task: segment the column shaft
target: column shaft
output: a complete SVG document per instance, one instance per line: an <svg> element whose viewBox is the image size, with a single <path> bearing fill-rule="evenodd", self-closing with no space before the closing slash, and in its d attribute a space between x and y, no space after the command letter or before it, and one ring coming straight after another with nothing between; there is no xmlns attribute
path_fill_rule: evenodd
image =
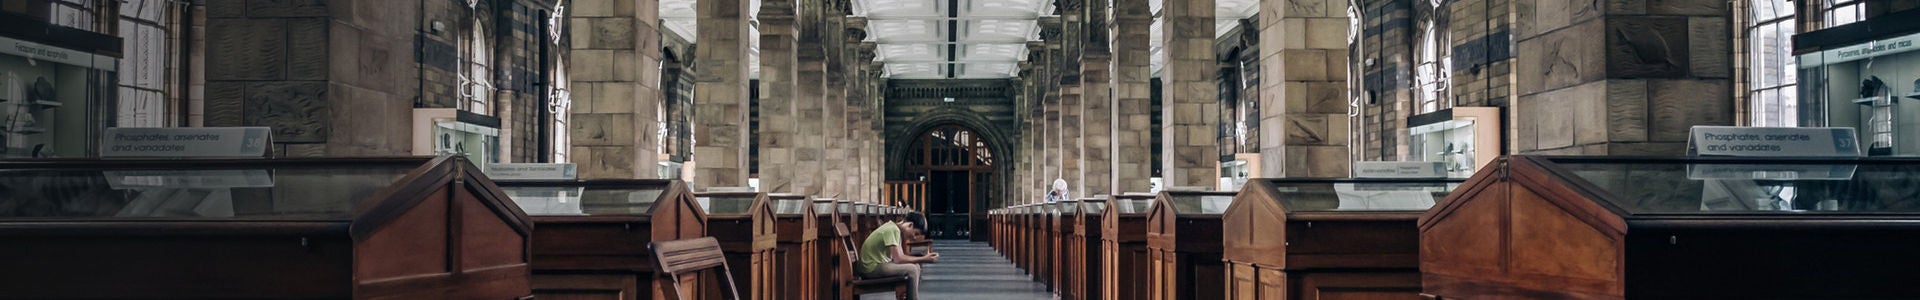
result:
<svg viewBox="0 0 1920 300"><path fill-rule="evenodd" d="M1152 127L1151 116L1156 113L1151 107L1150 66L1151 51L1150 40L1151 13L1147 0L1113 0L1114 21L1110 28L1103 28L1113 37L1111 50L1115 51L1111 64L1111 78L1114 102L1114 171L1113 188L1115 193L1138 192L1150 192L1150 184L1152 160L1159 158L1152 156L1152 136L1157 129Z"/></svg>
<svg viewBox="0 0 1920 300"><path fill-rule="evenodd" d="M747 186L747 120L748 75L747 56L749 49L749 32L747 0L697 0L698 34L696 52L698 67L695 90L695 153L696 167L693 186L702 190L715 187Z"/></svg>
<svg viewBox="0 0 1920 300"><path fill-rule="evenodd" d="M1088 14L1082 27L1085 34L1081 67L1082 110L1081 115L1083 135L1079 146L1082 150L1082 170L1085 195L1114 194L1113 174L1115 153L1118 149L1114 147L1113 138L1115 119L1113 107L1114 101L1110 87L1110 65L1111 57L1107 26L1107 0L1087 1L1086 10Z"/></svg>
<svg viewBox="0 0 1920 300"><path fill-rule="evenodd" d="M619 34L572 34L568 73L572 86L573 103L568 127L571 146L569 160L579 166L579 175L584 178L654 178L657 167L656 146L657 114L653 107L659 106L662 96L657 78L647 74L658 72L660 65L659 38L658 0L577 0L574 7L604 7L613 9L595 10L575 10L570 18L578 32L613 33Z"/></svg>
<svg viewBox="0 0 1920 300"><path fill-rule="evenodd" d="M790 125L799 123L796 117L798 63L797 48L798 29L795 25L794 0L763 0L759 18L761 34L760 39L760 70L759 139L759 165L760 191L772 193L791 193L798 192L795 185L795 152L798 145L798 129Z"/></svg>
<svg viewBox="0 0 1920 300"><path fill-rule="evenodd" d="M1260 117L1261 177L1345 177L1349 175L1347 100L1348 15L1344 2L1325 2L1319 5L1294 5L1284 1L1274 1L1262 4L1259 24L1261 33L1275 32L1279 38L1260 40L1262 81L1260 107L1269 112Z"/></svg>
<svg viewBox="0 0 1920 300"><path fill-rule="evenodd" d="M1218 180L1218 142L1216 138L1219 109L1217 101L1216 65L1212 48L1215 29L1213 0L1165 0L1161 14L1164 62L1161 72L1163 83L1162 99L1164 104L1163 117L1162 176L1167 187L1192 186L1216 189Z"/></svg>

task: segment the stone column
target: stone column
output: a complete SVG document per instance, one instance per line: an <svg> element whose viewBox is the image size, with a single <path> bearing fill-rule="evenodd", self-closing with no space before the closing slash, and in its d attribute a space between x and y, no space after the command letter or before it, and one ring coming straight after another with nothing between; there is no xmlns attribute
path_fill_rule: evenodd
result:
<svg viewBox="0 0 1920 300"><path fill-rule="evenodd" d="M826 54L823 42L824 15L818 8L824 5L823 0L801 0L798 24L800 28L798 41L796 71L797 69L795 112L797 119L793 125L797 130L794 155L795 166L790 173L793 179L794 192L810 196L822 196L824 183L825 134L824 125L820 120L825 117L824 108L826 67Z"/></svg>
<svg viewBox="0 0 1920 300"><path fill-rule="evenodd" d="M1114 160L1116 149L1113 142L1114 124L1114 100L1110 87L1111 76L1109 72L1111 57L1107 25L1107 0L1087 1L1086 9L1087 15L1082 29L1085 35L1081 68L1082 110L1081 116L1083 135L1079 146L1082 150L1082 169L1085 195L1115 194L1113 179Z"/></svg>
<svg viewBox="0 0 1920 300"><path fill-rule="evenodd" d="M871 50L864 52L862 40L866 35L866 19L862 17L847 17L844 38L845 45L843 49L846 61L845 88L843 119L845 130L843 159L845 163L843 177L847 197L862 201L877 203L877 199L868 198L864 190L863 169L866 163L862 158L865 125L864 121L867 77L865 72L872 59L870 55L862 55Z"/></svg>
<svg viewBox="0 0 1920 300"><path fill-rule="evenodd" d="M1071 197L1079 198L1086 194L1081 165L1083 156L1080 145L1083 138L1082 115L1081 62L1084 40L1085 3L1092 0L1059 0L1061 12L1061 34L1060 39L1061 51L1060 62L1056 64L1060 70L1058 90L1060 94L1061 108L1062 155L1061 160L1062 176L1068 183Z"/></svg>
<svg viewBox="0 0 1920 300"><path fill-rule="evenodd" d="M1162 176L1166 187L1192 186L1217 188L1218 153L1217 127L1219 112L1217 100L1216 65L1212 48L1215 29L1213 0L1165 0L1162 7L1163 65L1161 69L1163 112Z"/></svg>
<svg viewBox="0 0 1920 300"><path fill-rule="evenodd" d="M819 121L824 123L825 149L823 158L824 168L823 196L841 199L845 199L846 148L845 105L847 71L844 34L846 14L843 10L846 0L827 0L828 5L823 11L826 26L821 30L822 42L826 49L826 66L824 106L824 115Z"/></svg>
<svg viewBox="0 0 1920 300"><path fill-rule="evenodd" d="M1678 0L1641 2L1548 0L1516 2L1518 51L1516 68L1518 97L1512 126L1519 129L1515 150L1523 154L1648 155L1682 155L1691 125L1732 125L1729 51L1731 24L1726 0Z"/></svg>
<svg viewBox="0 0 1920 300"><path fill-rule="evenodd" d="M1065 133L1062 121L1061 91L1058 87L1060 83L1062 54L1062 27L1060 17L1041 17L1038 21L1044 46L1042 67L1044 71L1040 77L1042 98L1044 133L1041 140L1044 145L1044 156L1042 180L1043 191L1051 188L1053 180L1063 178Z"/></svg>
<svg viewBox="0 0 1920 300"><path fill-rule="evenodd" d="M1026 44L1029 52L1028 61L1029 73L1024 76L1026 90L1027 126L1024 130L1029 137L1029 151L1023 156L1028 156L1029 186L1033 191L1023 203L1031 203L1042 201L1051 177L1047 175L1047 148L1048 126L1045 116L1045 104L1047 69L1046 43L1038 41L1031 41Z"/></svg>
<svg viewBox="0 0 1920 300"><path fill-rule="evenodd" d="M747 132L748 62L749 41L748 2L741 0L697 0L698 28L696 53L698 68L695 89L695 156L697 163L693 184L699 191L716 187L738 187L747 185Z"/></svg>
<svg viewBox="0 0 1920 300"><path fill-rule="evenodd" d="M1152 140L1153 128L1151 118L1156 112L1151 108L1150 65L1150 29L1153 18L1147 0L1113 0L1114 21L1109 28L1104 28L1113 36L1111 49L1115 51L1112 62L1112 86L1114 93L1114 176L1113 188L1116 193L1151 191L1150 183L1152 160L1159 158L1152 156Z"/></svg>
<svg viewBox="0 0 1920 300"><path fill-rule="evenodd" d="M760 92L759 116L761 124L759 136L759 165L760 191L772 193L797 193L794 173L798 131L792 124L797 124L795 105L797 101L797 46L798 29L795 23L795 0L762 0L758 17L760 33Z"/></svg>
<svg viewBox="0 0 1920 300"><path fill-rule="evenodd" d="M657 161L656 110L663 96L659 89L659 70L660 66L658 0L576 0L569 18L575 33L571 35L571 54L567 63L572 86L573 104L569 124L571 151L570 162L578 164L581 178L656 178Z"/></svg>
<svg viewBox="0 0 1920 300"><path fill-rule="evenodd" d="M1260 13L1261 85L1260 106L1269 112L1260 117L1261 177L1345 177L1349 175L1347 100L1347 40L1349 25L1346 1L1263 1Z"/></svg>
<svg viewBox="0 0 1920 300"><path fill-rule="evenodd" d="M1015 182L1019 189L1019 199L1008 203L1010 205L1027 203L1041 194L1038 176L1040 172L1039 158L1041 151L1038 143L1042 128L1040 121L1041 111L1035 93L1039 89L1037 81L1039 57L1034 45L1039 45L1043 49L1043 44L1029 41L1027 59L1019 63L1019 81L1021 88L1017 100L1015 113L1019 119L1019 152L1017 162L1019 176Z"/></svg>

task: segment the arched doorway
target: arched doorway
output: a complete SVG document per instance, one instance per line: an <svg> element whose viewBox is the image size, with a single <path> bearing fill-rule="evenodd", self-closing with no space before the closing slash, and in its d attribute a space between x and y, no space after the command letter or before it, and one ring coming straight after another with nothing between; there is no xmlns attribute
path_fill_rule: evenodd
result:
<svg viewBox="0 0 1920 300"><path fill-rule="evenodd" d="M906 164L906 176L926 184L926 201L921 210L926 213L929 224L929 235L935 238L948 239L965 239L971 236L972 213L983 209L991 196L995 157L984 137L975 131L959 125L941 125L921 133L904 157Z"/></svg>

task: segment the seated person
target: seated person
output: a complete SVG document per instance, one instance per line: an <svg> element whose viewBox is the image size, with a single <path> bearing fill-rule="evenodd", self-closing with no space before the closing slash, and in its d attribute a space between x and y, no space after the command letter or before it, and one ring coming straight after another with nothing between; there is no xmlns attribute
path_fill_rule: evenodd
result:
<svg viewBox="0 0 1920 300"><path fill-rule="evenodd" d="M856 273L863 278L877 278L895 276L906 276L910 278L910 295L905 295L910 299L920 299L918 289L922 278L919 263L935 263L940 255L935 252L917 256L909 254L902 237L915 237L925 231L925 221L923 216L917 213L908 213L899 220L891 221L881 225L870 234L857 250L859 254L859 263L855 265Z"/></svg>

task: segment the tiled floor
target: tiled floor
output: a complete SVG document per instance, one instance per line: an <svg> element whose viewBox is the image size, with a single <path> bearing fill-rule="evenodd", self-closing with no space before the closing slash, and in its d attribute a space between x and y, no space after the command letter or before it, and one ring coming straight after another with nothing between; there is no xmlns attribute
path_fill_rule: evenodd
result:
<svg viewBox="0 0 1920 300"><path fill-rule="evenodd" d="M937 240L934 247L942 256L940 263L926 265L926 278L923 282L922 298L929 300L957 299L962 300L995 300L1002 299L1025 300L1046 300L1054 298L1041 284L1033 281L1025 274L983 242L973 242L953 240ZM862 296L862 300L887 300L894 299L892 294L870 294Z"/></svg>

